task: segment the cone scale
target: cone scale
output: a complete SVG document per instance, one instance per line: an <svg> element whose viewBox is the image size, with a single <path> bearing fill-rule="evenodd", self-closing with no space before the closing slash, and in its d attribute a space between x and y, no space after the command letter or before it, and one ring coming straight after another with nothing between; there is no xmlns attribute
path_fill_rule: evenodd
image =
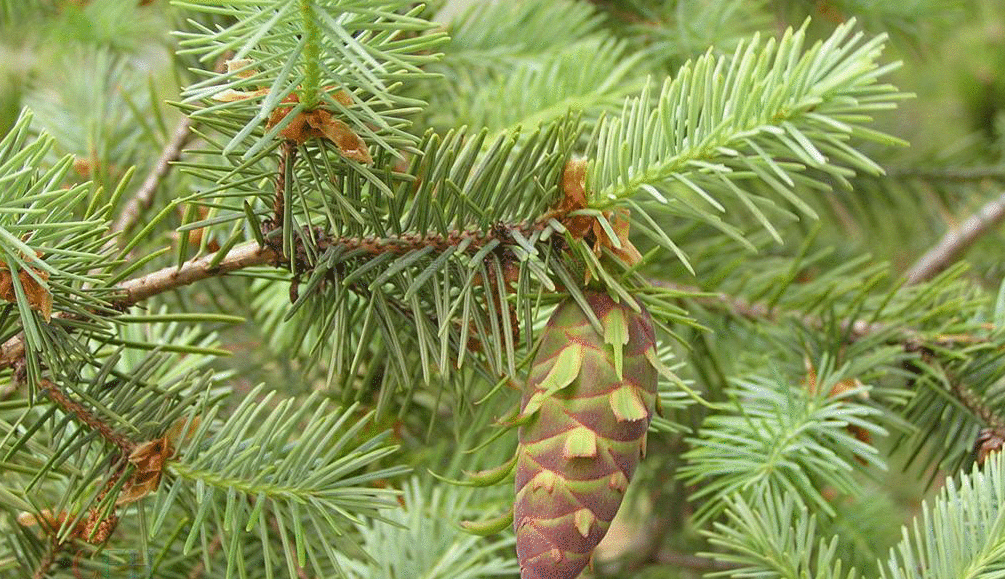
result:
<svg viewBox="0 0 1005 579"><path fill-rule="evenodd" d="M653 324L647 311L637 312L601 293L586 292L586 302L602 325L602 333L598 333L578 304L570 299L560 305L549 319L522 398L515 481L514 527L522 579L575 579L587 565L593 551L607 531L623 499L628 484L645 449L646 432L652 417L658 374L649 359L655 352Z"/></svg>

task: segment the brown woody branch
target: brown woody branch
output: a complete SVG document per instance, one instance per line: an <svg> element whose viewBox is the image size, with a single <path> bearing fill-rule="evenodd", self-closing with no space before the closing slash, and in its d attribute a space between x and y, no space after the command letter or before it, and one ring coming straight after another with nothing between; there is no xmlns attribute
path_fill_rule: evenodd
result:
<svg viewBox="0 0 1005 579"><path fill-rule="evenodd" d="M111 226L111 233L126 233L141 219L143 212L150 208L153 203L156 192L161 183L171 169L171 164L179 159L185 146L189 143L194 136L192 120L186 116L178 123L171 138L165 145L160 156L141 186L125 206L120 214ZM219 57L213 71L220 73L225 70L227 60L232 55L229 50L226 55ZM140 5L150 4L153 0L140 0Z"/></svg>
<svg viewBox="0 0 1005 579"><path fill-rule="evenodd" d="M905 274L908 284L915 284L929 280L958 260L982 236L1000 225L1005 218L1005 191L998 198L986 204L979 210L968 218L958 227L947 232L938 244L916 261Z"/></svg>
<svg viewBox="0 0 1005 579"><path fill-rule="evenodd" d="M282 255L280 250L268 244L263 248L253 241L233 247L224 257L216 253L186 261L180 268L171 266L125 281L116 288L118 294L109 304L117 309L134 305L153 296L200 281L251 267L286 264L291 258ZM404 234L396 237L383 238L367 237L333 237L317 230L308 230L319 250L323 251L331 247L339 247L359 251L362 255L401 254L428 247L441 252L467 241L469 252L474 252L494 240L507 242L515 229L528 236L543 227L539 222L493 228L489 231L453 231L443 235ZM0 368L13 367L25 354L24 336L20 334L0 345ZM301 262L306 260L301 242L292 258ZM53 318L66 318L57 314Z"/></svg>
<svg viewBox="0 0 1005 579"><path fill-rule="evenodd" d="M770 308L764 303L751 302L743 298L720 292L710 294L697 287L652 279L648 282L655 286L688 294L706 294L693 296L689 299L710 307L726 310L739 317L754 320L775 321L783 317L794 316L807 326L819 328L824 324L823 320L815 316L804 315L793 311ZM864 320L854 320L845 323L844 330L850 330L848 339L852 341L885 330L887 326L881 323L869 323ZM973 342L974 338L970 336L948 336L940 336L936 341L940 343ZM915 344L920 340L920 335L916 332L907 329L902 336L904 343Z"/></svg>
<svg viewBox="0 0 1005 579"><path fill-rule="evenodd" d="M724 571L738 569L738 565L716 559L712 559L700 556L683 553L671 550L661 550L656 555L656 561L661 564L668 565L702 571Z"/></svg>
<svg viewBox="0 0 1005 579"><path fill-rule="evenodd" d="M270 248L262 248L252 241L233 248L215 267L210 266L218 254L208 255L185 262L180 268L168 267L127 281L118 286L120 296L111 303L114 307L125 307L135 304L152 296L208 278L223 275L240 269L269 263L277 258ZM0 345L0 368L14 366L25 354L25 345L23 335L19 334ZM63 317L56 314L54 318Z"/></svg>
<svg viewBox="0 0 1005 579"><path fill-rule="evenodd" d="M973 415L985 426L1001 437L1005 438L1005 420L997 413L985 404L984 400L959 380L954 377L949 377L950 383L950 391L955 398Z"/></svg>
<svg viewBox="0 0 1005 579"><path fill-rule="evenodd" d="M112 224L111 229L112 233L121 233L128 232L141 218L143 213L152 205L157 190L162 180L166 177L171 167L171 163L179 159L183 148L193 137L191 120L185 116L179 123L154 166L138 190L127 203L118 217Z"/></svg>
<svg viewBox="0 0 1005 579"><path fill-rule="evenodd" d="M254 241L233 247L214 267L213 262L220 256L216 253L187 261L180 268L171 266L127 281L118 286L120 296L113 304L122 307L130 306L156 295L206 279L219 276L250 267L265 265L275 261L278 257L271 248L258 246Z"/></svg>
<svg viewBox="0 0 1005 579"><path fill-rule="evenodd" d="M655 279L649 279L648 282L654 286L687 294L704 294L689 298L706 305L729 310L735 315L745 318L775 320L778 316L778 312L770 309L764 304L748 301L741 297L735 296L720 292L710 294L698 287Z"/></svg>
<svg viewBox="0 0 1005 579"><path fill-rule="evenodd" d="M120 458L129 456L136 447L134 443L79 403L69 397L53 382L43 379L40 383L40 390L55 404L81 424L96 432L105 440L117 448L117 454L113 454L112 462L118 464L114 472L96 498L94 503L100 503L103 498L116 484L125 471L125 462ZM69 544L68 540L57 540L57 531L68 520L73 519L73 515L64 511L58 514L53 514L45 508L35 519L48 536L48 548L32 575L32 579L42 579L46 577L59 554ZM117 526L118 518L114 511L105 517L96 505L88 512L86 517L76 522L70 537L80 539L93 544L105 543Z"/></svg>
<svg viewBox="0 0 1005 579"><path fill-rule="evenodd" d="M64 544L54 542L54 540L49 542L49 547L40 561L33 574L31 579L44 579L55 562Z"/></svg>
<svg viewBox="0 0 1005 579"><path fill-rule="evenodd" d="M69 398L55 383L43 379L40 383L40 388L55 404L74 417L78 421L97 433L104 439L118 448L122 455L127 456L133 451L136 445L123 435L114 430L111 426L104 422L79 403Z"/></svg>
<svg viewBox="0 0 1005 579"><path fill-rule="evenodd" d="M973 442L973 450L977 464L982 466L989 453L1000 451L1005 445L1005 418L993 408L977 393L964 384L963 380L944 368L943 375L949 394L983 427ZM922 360L932 363L932 351L921 349ZM908 370L915 371L916 367L910 363L906 365ZM914 381L909 382L913 385Z"/></svg>
<svg viewBox="0 0 1005 579"><path fill-rule="evenodd" d="M285 211L284 204L286 185L286 172L288 167L295 163L297 151L295 143L285 140L281 146L281 153L277 173L273 203L273 216L271 222L267 222L267 228L272 229L279 227L283 224L283 218Z"/></svg>

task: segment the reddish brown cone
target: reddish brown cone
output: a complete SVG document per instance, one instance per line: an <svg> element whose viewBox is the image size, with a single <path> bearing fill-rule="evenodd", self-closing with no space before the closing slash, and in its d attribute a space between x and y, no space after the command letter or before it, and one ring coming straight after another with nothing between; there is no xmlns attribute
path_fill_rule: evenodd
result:
<svg viewBox="0 0 1005 579"><path fill-rule="evenodd" d="M574 579L589 563L592 551L603 538L622 501L628 482L645 450L646 432L653 413L658 373L650 359L655 353L654 333L650 315L643 309L641 314L601 293L587 292L584 297L604 330L598 334L580 307L571 299L559 306L548 323L522 398L521 414L527 421L520 427L516 471L514 522L522 579Z"/></svg>

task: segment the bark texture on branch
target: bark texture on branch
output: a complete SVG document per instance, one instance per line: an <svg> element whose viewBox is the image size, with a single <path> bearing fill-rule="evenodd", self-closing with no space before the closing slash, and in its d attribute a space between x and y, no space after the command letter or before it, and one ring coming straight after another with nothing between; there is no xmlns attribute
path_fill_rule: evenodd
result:
<svg viewBox="0 0 1005 579"><path fill-rule="evenodd" d="M261 247L255 242L249 242L232 248L214 268L210 266L217 257L216 253L190 260L179 267L170 266L124 282L118 286L121 295L111 303L116 306L128 307L155 295L205 279L222 275L245 268L269 264L277 260L279 256L269 247ZM11 367L25 355L25 345L22 333L0 345L0 368ZM56 314L54 318L63 317Z"/></svg>
<svg viewBox="0 0 1005 579"><path fill-rule="evenodd" d="M968 218L958 227L947 232L937 245L916 261L905 274L908 284L912 285L929 280L954 263L982 236L1001 224L1005 217L1005 193L1002 193L998 198L986 204L979 210Z"/></svg>
<svg viewBox="0 0 1005 579"><path fill-rule="evenodd" d="M122 283L119 287L123 296L116 300L116 304L124 306L133 305L155 295L205 279L222 275L245 268L270 264L279 256L269 247L261 247L253 241L232 248L216 266L212 268L212 263L217 257L216 253L197 258L184 263L181 268L170 266Z"/></svg>
<svg viewBox="0 0 1005 579"><path fill-rule="evenodd" d="M191 120L186 116L178 124L172 137L165 147L151 171L135 194L128 201L111 227L112 233L121 233L128 232L141 218L144 211L150 208L159 185L171 168L171 163L179 159L183 148L193 137Z"/></svg>
<svg viewBox="0 0 1005 579"><path fill-rule="evenodd" d="M113 307L128 307L156 295L206 279L219 276L250 267L288 263L292 257L282 255L276 236L263 247L255 241L246 242L233 248L221 258L218 252L187 261L180 267L170 266L123 282L115 288L117 295L110 301ZM543 227L541 223L528 223L493 229L489 231L452 231L444 235L424 235L408 233L389 238L363 237L332 237L320 231L310 231L318 248L322 250L336 246L359 251L361 255L375 255L389 253L400 255L430 246L440 252L467 242L468 251L475 251L493 241L509 242L514 230L526 236ZM22 333L0 345L0 368L10 368L25 355L25 346ZM304 261L302 248L295 248L293 260ZM52 318L66 317L57 312Z"/></svg>

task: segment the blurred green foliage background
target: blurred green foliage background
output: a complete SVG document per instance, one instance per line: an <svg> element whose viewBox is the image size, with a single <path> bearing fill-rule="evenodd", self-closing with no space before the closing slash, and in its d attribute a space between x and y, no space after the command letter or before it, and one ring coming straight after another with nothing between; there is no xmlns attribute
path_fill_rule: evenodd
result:
<svg viewBox="0 0 1005 579"><path fill-rule="evenodd" d="M606 27L643 54L636 63L656 76L671 75L687 59L709 50L728 53L738 40L756 32L773 36L812 17L811 37L825 37L837 22L856 17L867 34L889 33L893 40L885 61L904 63L888 80L915 97L902 102L897 110L876 114L877 129L907 140L909 148L867 150L894 179L855 177L853 190L826 196L816 245L836 248L821 268L865 254L891 262L893 271L902 272L947 231L1005 189L1005 2L994 0L594 0ZM181 114L168 102L178 100L178 89L196 78L170 31L186 26L177 10L164 0L140 2L121 0L0 0L0 135L7 131L23 106L35 111L34 128L48 132L57 139L52 156L75 155L75 173L112 190L131 165L142 175L152 166ZM890 546L872 543L877 535L897 539L895 528L910 517L928 487L928 479L894 469L876 485L897 491L897 496L842 505L833 529L849 536L860 532L858 560L873 560ZM242 383L275 382L304 371L295 361L274 354L284 349L276 343L271 354L262 329L251 324L233 329L228 343L242 345L240 354L226 361ZM985 236L968 254L972 277L993 291L1005 276L1002 254L1004 237L1000 232ZM450 30L450 20L472 2L431 1L429 9ZM424 114L416 130L453 124L461 112ZM444 441L421 451L432 457L451 455L453 443ZM663 480L673 465L643 469L639 476ZM225 280L204 301L228 301ZM236 300L227 307L238 315L255 306ZM270 288L262 290L262 301L281 301ZM425 422L420 418L412 433L422 433ZM668 577L664 568L651 576Z"/></svg>

